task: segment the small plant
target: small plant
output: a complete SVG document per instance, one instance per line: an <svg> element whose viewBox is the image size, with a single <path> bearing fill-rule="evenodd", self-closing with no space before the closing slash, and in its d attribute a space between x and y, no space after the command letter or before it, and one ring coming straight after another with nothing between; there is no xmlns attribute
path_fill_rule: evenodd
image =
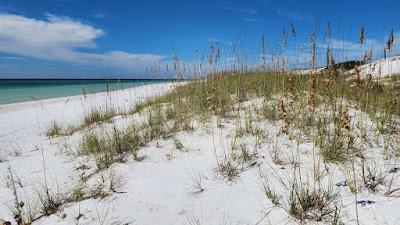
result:
<svg viewBox="0 0 400 225"><path fill-rule="evenodd" d="M283 164L283 160L280 157L280 153L278 147L278 141L276 138L275 143L275 145L271 151L270 152L272 162L277 165L281 165Z"/></svg>
<svg viewBox="0 0 400 225"><path fill-rule="evenodd" d="M345 167L344 172L345 180L346 184L348 187L351 193L355 194L356 192L357 194L357 187L356 180L354 180L354 179L350 173L352 172L348 171Z"/></svg>
<svg viewBox="0 0 400 225"><path fill-rule="evenodd" d="M12 209L13 214L14 216L15 222L19 225L25 224L22 212L23 212L22 209L23 205L22 201L19 200L19 198L15 184L14 177L10 167L8 168L9 172L9 181L11 185L10 186L12 189L12 191L14 199L14 206Z"/></svg>
<svg viewBox="0 0 400 225"><path fill-rule="evenodd" d="M47 186L43 186L37 193L41 207L41 213L47 216L51 215L57 212L57 211L62 204L62 200L61 196L57 196L52 194Z"/></svg>
<svg viewBox="0 0 400 225"><path fill-rule="evenodd" d="M86 181L85 183L84 179L80 179L80 181L72 188L71 193L69 197L70 200L76 202L78 202L84 199L87 194L85 189L86 187Z"/></svg>
<svg viewBox="0 0 400 225"><path fill-rule="evenodd" d="M317 121L317 127L318 134L317 138L317 142L320 149L320 152L323 158L327 162L341 162L345 160L348 155L346 149L346 145L345 141L347 140L346 136L347 132L343 126L347 127L349 123L347 116L348 114L344 115L345 111L338 109L341 111L339 112L334 111L331 118L323 118ZM331 125L330 120L333 124L332 128L330 127Z"/></svg>
<svg viewBox="0 0 400 225"><path fill-rule="evenodd" d="M205 191L205 189L203 185L203 181L202 176L201 174L197 174L199 175L197 176L192 177L192 181L194 182L193 189L194 187L194 193L200 193Z"/></svg>
<svg viewBox="0 0 400 225"><path fill-rule="evenodd" d="M116 193L122 193L122 189L125 184L123 177L117 174L116 173L114 170L111 170L108 175L108 186L111 192Z"/></svg>
<svg viewBox="0 0 400 225"><path fill-rule="evenodd" d="M175 148L178 150L183 151L184 150L184 146L179 140L175 138L174 140Z"/></svg>
<svg viewBox="0 0 400 225"><path fill-rule="evenodd" d="M364 183L366 188L371 191L374 192L376 192L379 185L383 185L384 183L384 178L383 174L379 173L376 166L375 168L367 167L367 174L365 177Z"/></svg>
<svg viewBox="0 0 400 225"><path fill-rule="evenodd" d="M129 109L128 114L133 114L142 112L145 108L149 106L151 103L149 102L153 101L149 99L149 100L143 102L139 102L134 105L134 106Z"/></svg>
<svg viewBox="0 0 400 225"><path fill-rule="evenodd" d="M333 215L336 211L333 202L336 196L337 195L332 194L332 189L330 188L326 191L319 189L312 189L308 186L299 186L293 183L291 191L287 208L287 212L292 216L297 219L304 222L307 220L318 221L322 221L331 219Z"/></svg>
<svg viewBox="0 0 400 225"><path fill-rule="evenodd" d="M281 128L281 132L284 134L288 134L289 132L289 127L288 114L284 102L282 98L279 103L279 119L283 120L283 124Z"/></svg>
<svg viewBox="0 0 400 225"><path fill-rule="evenodd" d="M118 114L116 112L113 108L108 108L104 110L98 109L92 109L89 114L86 115L83 120L81 127L88 127L95 123L105 121L107 121L111 119Z"/></svg>
<svg viewBox="0 0 400 225"><path fill-rule="evenodd" d="M248 150L246 145L244 144L240 144L240 160L245 163L250 161L253 157L249 152L249 150Z"/></svg>
<svg viewBox="0 0 400 225"><path fill-rule="evenodd" d="M93 131L89 131L83 135L83 138L80 144L80 152L86 155L90 155L94 157L97 166L99 170L107 168L112 164L116 162L121 162L125 161L127 154L131 153L135 160L140 161L144 159L144 156L139 156L139 147L143 144L140 136L135 126L130 126L125 129L119 130L114 127L111 134L106 132L100 133Z"/></svg>
<svg viewBox="0 0 400 225"><path fill-rule="evenodd" d="M228 181L233 181L238 175L239 177L239 171L238 164L236 164L230 159L227 158L229 157L225 157L222 162L218 163L217 171L222 177Z"/></svg>
<svg viewBox="0 0 400 225"><path fill-rule="evenodd" d="M48 129L46 133L46 134L48 137L52 137L59 136L60 135L62 131L62 127L56 122L52 122L50 127Z"/></svg>
<svg viewBox="0 0 400 225"><path fill-rule="evenodd" d="M268 182L268 180L265 180L262 184L262 188L265 195L272 203L276 206L280 204L280 198L276 193L271 187Z"/></svg>
<svg viewBox="0 0 400 225"><path fill-rule="evenodd" d="M103 199L111 195L111 192L108 190L107 189L106 178L103 173L101 173L99 178L97 179L96 186L90 190L90 196L92 196L94 198L98 198Z"/></svg>
<svg viewBox="0 0 400 225"><path fill-rule="evenodd" d="M331 224L334 225L341 225L342 223L340 221L340 209L337 207L335 207L335 213L332 220Z"/></svg>
<svg viewBox="0 0 400 225"><path fill-rule="evenodd" d="M107 137L102 136L93 132L89 132L89 133L84 134L82 141L80 145L80 151L86 155L93 155L98 169L100 170L106 168L111 164L117 161L115 158L114 153L114 148L113 150L112 145L107 139Z"/></svg>

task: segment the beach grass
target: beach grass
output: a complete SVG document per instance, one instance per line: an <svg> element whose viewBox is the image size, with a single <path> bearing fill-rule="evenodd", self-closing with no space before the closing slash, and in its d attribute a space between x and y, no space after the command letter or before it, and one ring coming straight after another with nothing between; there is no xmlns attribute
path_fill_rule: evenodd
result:
<svg viewBox="0 0 400 225"><path fill-rule="evenodd" d="M178 79L173 89L165 94L154 96L128 106L124 112L111 107L103 108L94 107L84 115L79 124L64 128L56 122L52 123L45 134L50 137L80 133L75 158L84 158L94 163L95 169L91 176L98 175L113 168L115 164L128 162L131 158L136 162L146 160L146 152L142 151L146 146L169 140L175 150L185 153L190 152L177 136L192 133L198 130L205 130L207 134L212 133L213 149L206 149L214 152L216 164L213 169L216 179L231 185L235 184L245 171L258 168L261 172L262 163L267 163L275 176L260 174L260 190L272 207L283 209L290 218L301 224L316 222L339 224L341 208L340 196L334 193L333 183L329 178L331 171L340 171L345 184L338 184L354 197L355 215L352 220L359 222L358 207L358 194L363 191L388 198L399 189L393 185L394 174L390 179L375 162L378 157L381 163L392 159L397 160L400 155L399 137L400 133L400 76L376 80L369 77L361 78L357 62L350 74L330 63L322 70L310 70L305 75L285 70L284 62L268 67L264 62L260 67L245 68L240 62L232 68L221 70L212 70L218 59L219 47L210 46L209 73L181 84ZM109 177L109 190L104 190L106 179L101 175L99 186L91 190L84 190L83 186L89 178L85 177L69 194L68 200L55 200L47 190L40 195L43 215L53 214L63 202L99 197L103 198L116 191L118 180L114 175ZM197 193L207 192L201 176L192 180ZM313 32L310 59L313 69L315 68L316 40ZM215 146L215 138L228 139L229 145ZM281 177L276 170L287 170L288 178ZM364 27L360 31L360 38L364 38ZM271 176L279 182L268 182ZM116 124L124 118L124 126ZM305 150L300 145L312 146ZM175 59L175 69L180 62ZM375 148L384 149L376 153ZM230 131L229 135L221 134Z"/></svg>
<svg viewBox="0 0 400 225"><path fill-rule="evenodd" d="M178 86L169 93L143 101L131 107L131 114L141 114L145 119L140 123L134 123L131 127L120 129L115 128L106 134L86 132L81 145L81 152L94 157L99 170L106 168L116 162L124 162L127 156L131 155L138 160L141 147L155 140L172 137L179 132L189 132L200 127L193 124L208 124L213 121L217 121L217 126L223 126L219 120L230 121L238 124L237 138L248 137L262 138L262 133L257 126L258 122L267 121L276 124L280 127L280 134L299 141L310 140L314 143L316 154L320 156L325 163L332 163L346 166L346 177L350 191L356 195L362 187L372 190L382 183L382 179L370 174L371 168L368 164L365 154L355 143L365 141L361 123L354 125L352 111L357 110L364 113L376 124L381 135L388 135L388 146L395 142L394 138L399 132L393 128L399 125L396 119L400 114L399 96L395 94L398 86L384 84L365 79L356 86L351 76L343 74L332 75L324 73L305 75L268 71L255 70L244 72L224 72L210 75L204 78L194 80ZM272 186L264 185L265 196L277 207L282 203L289 216L301 221L331 221L338 220L339 209L335 203L337 198L332 192L331 188L323 189L296 184L292 184L292 189L288 191L286 200L277 194ZM234 182L244 169L253 162L253 153L249 152L244 145L217 161L216 171L225 181ZM319 166L314 168L314 178L318 186L322 185ZM275 160L279 165L283 163L277 150ZM176 149L183 149L182 144L175 142ZM392 147L390 155L395 155L397 150ZM245 105L256 100L261 104ZM355 161L360 162L362 166L355 165ZM295 160L290 164L297 165Z"/></svg>

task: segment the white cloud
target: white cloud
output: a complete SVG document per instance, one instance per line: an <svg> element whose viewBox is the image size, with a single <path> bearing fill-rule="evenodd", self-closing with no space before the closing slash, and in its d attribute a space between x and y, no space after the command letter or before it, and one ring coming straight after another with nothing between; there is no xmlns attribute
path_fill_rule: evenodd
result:
<svg viewBox="0 0 400 225"><path fill-rule="evenodd" d="M107 17L105 14L98 12L99 13L95 13L94 16L96 19L103 19Z"/></svg>
<svg viewBox="0 0 400 225"><path fill-rule="evenodd" d="M346 40L335 39L331 39L329 45L331 49L345 50L349 51L356 50L361 50L361 46L360 43L358 43ZM382 47L382 43L374 39L366 39L364 42L363 46L364 50L366 47L367 49L370 48L374 47L376 48L380 48ZM325 49L328 45L328 42L326 41L325 43L321 43L319 44L322 48L322 45Z"/></svg>
<svg viewBox="0 0 400 225"><path fill-rule="evenodd" d="M239 13L249 14L253 15L257 15L258 13L258 11L253 8L236 8L228 6L224 6L226 7L223 7L223 9L234 12Z"/></svg>
<svg viewBox="0 0 400 225"><path fill-rule="evenodd" d="M362 48L359 42L347 40L342 40L334 38L330 40L329 46L332 51L342 58L339 60L361 59L367 50L372 50L373 54L373 59L382 58L383 56L383 50L386 45L386 41L369 38L365 38ZM390 53L388 51L387 55L394 55L400 53L400 47L399 43L395 42ZM322 49L326 49L328 46L328 42L326 41L317 43L317 46ZM400 37L400 33L394 33L395 40Z"/></svg>
<svg viewBox="0 0 400 225"><path fill-rule="evenodd" d="M258 22L263 21L261 19L255 18L244 18L243 21L248 22Z"/></svg>
<svg viewBox="0 0 400 225"><path fill-rule="evenodd" d="M104 35L104 31L76 20L67 17L63 17L47 14L46 19L40 20L12 14L0 13L0 52L39 59L62 61L93 66L103 66L120 68L126 70L143 70L147 65L155 63L164 58L163 56L150 54L135 54L119 51L112 51L104 53L91 53L82 51L81 48L92 49L98 48L94 40Z"/></svg>
<svg viewBox="0 0 400 225"><path fill-rule="evenodd" d="M286 17L292 20L299 21L305 21L309 23L313 24L313 19L307 16L301 15L301 14L285 8L279 8L281 9L277 9L276 12L279 16Z"/></svg>

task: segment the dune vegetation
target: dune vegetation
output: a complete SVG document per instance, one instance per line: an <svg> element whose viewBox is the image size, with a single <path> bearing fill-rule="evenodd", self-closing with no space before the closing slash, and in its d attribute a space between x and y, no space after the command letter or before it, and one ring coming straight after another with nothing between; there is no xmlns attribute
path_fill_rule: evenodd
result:
<svg viewBox="0 0 400 225"><path fill-rule="evenodd" d="M112 104L107 108L94 108L77 124L61 125L56 121L50 125L46 134L53 141L71 140L66 154L74 160L81 162L77 182L64 192L58 193L46 184L37 193L41 207L35 211L25 207L18 193L17 183L10 167L9 174L15 202L11 210L17 224L29 224L56 213L60 207L89 199L100 199L130 191L123 183L124 174L116 174L113 168L121 164L141 164L153 156L145 151L150 146L158 146L162 150L165 143L171 142L177 152L196 155L189 145L209 146L200 150L214 157L213 166L207 167L208 183L223 183L233 188L243 179L256 180L258 197L266 204L265 216L251 224L267 224L267 218L276 211L274 218L279 218L286 224L290 222L304 224L365 224L366 219L358 214L367 205L374 204L376 200L399 199L400 179L397 175L400 155L400 87L399 76L395 75L382 79L372 74L363 75L360 68L372 61L368 55L361 55L360 60L346 69L335 63L328 46L326 64L322 69L317 69L315 32L311 36L309 55L310 69L302 72L288 68L285 62L286 35L295 34L294 26L282 39L280 54L274 54L268 62L263 35L260 43L261 65L248 66L239 59L228 66L218 66L223 60L219 46L212 44L207 55L207 63L200 65L208 72L180 83L182 64L175 55L174 67L177 79L174 89L165 94L151 97L128 106L124 110L112 108ZM204 177L195 175L192 180L194 192L199 193L213 192L205 184ZM184 215L187 224L208 224L195 214L185 211ZM395 39L390 34L384 51L389 53ZM164 150L165 160L173 162L176 153ZM196 136L203 134L197 144L195 138L188 144L184 137ZM365 32L363 26L360 30L360 45L362 46ZM78 225L81 217L80 213L75 219ZM236 50L233 44L231 55L235 54Z"/></svg>

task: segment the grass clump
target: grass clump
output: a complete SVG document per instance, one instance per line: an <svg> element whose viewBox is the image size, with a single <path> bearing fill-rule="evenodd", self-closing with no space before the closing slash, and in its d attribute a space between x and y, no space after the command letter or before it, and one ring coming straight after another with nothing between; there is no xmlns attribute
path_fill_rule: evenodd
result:
<svg viewBox="0 0 400 225"><path fill-rule="evenodd" d="M58 196L51 193L48 187L44 186L42 189L42 191L38 191L38 196L40 204L41 209L40 210L43 215L48 216L52 215L52 214L56 213L59 208L63 203L63 200L61 196Z"/></svg>
<svg viewBox="0 0 400 225"><path fill-rule="evenodd" d="M46 132L46 136L51 137L53 137L61 135L62 131L62 127L56 122L52 122L50 127L48 128Z"/></svg>
<svg viewBox="0 0 400 225"><path fill-rule="evenodd" d="M128 154L131 154L135 160L141 160L144 158L138 155L139 147L142 143L139 134L134 126L131 126L126 129L122 130L117 130L115 127L111 133L97 133L94 131L90 131L84 134L82 141L80 145L80 152L85 155L90 155L94 157L97 167L100 170L107 168L112 164L116 162L123 162Z"/></svg>
<svg viewBox="0 0 400 225"><path fill-rule="evenodd" d="M239 165L238 163L235 163L233 159L226 157L222 160L222 161L218 163L218 165L216 169L217 173L225 180L231 182L235 180L239 175L240 170Z"/></svg>
<svg viewBox="0 0 400 225"><path fill-rule="evenodd" d="M329 119L323 119L318 122L317 127L318 133L317 140L317 144L320 149L320 153L326 162L340 162L346 159L345 143L344 142L345 138L342 131L341 126L341 122L339 118L334 115L333 122L333 128L330 128Z"/></svg>
<svg viewBox="0 0 400 225"><path fill-rule="evenodd" d="M336 196L332 193L332 189L330 187L327 191L319 189L313 189L307 186L299 186L295 184L292 187L287 208L288 214L301 221L311 220L312 221L326 221L332 219L334 212L335 214L334 200Z"/></svg>
<svg viewBox="0 0 400 225"><path fill-rule="evenodd" d="M280 198L277 194L271 187L268 183L268 181L264 181L262 185L262 189L266 197L276 206L280 204Z"/></svg>
<svg viewBox="0 0 400 225"><path fill-rule="evenodd" d="M89 114L85 115L81 126L84 127L88 127L93 124L96 123L110 120L111 119L117 115L116 111L115 110L111 108L108 108L104 110L98 109L92 109Z"/></svg>

